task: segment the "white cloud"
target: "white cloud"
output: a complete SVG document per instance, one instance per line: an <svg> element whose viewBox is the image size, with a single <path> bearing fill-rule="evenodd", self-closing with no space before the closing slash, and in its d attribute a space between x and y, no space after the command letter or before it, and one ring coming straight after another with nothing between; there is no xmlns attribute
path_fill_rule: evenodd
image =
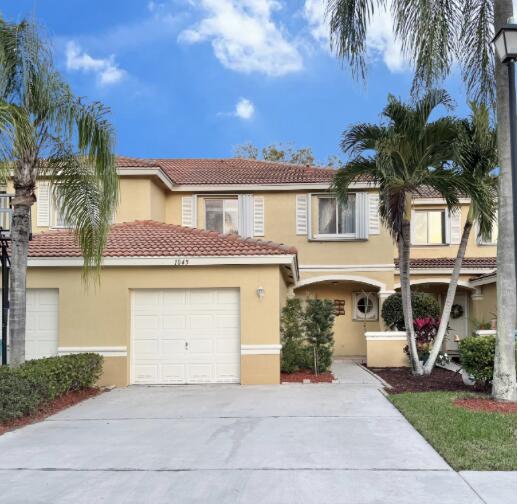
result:
<svg viewBox="0 0 518 504"><path fill-rule="evenodd" d="M122 80L126 74L126 71L117 66L113 56L104 59L100 58L94 58L81 49L79 45L72 41L69 41L66 47L66 66L68 70L79 71L95 74L100 85L110 85L115 84Z"/></svg>
<svg viewBox="0 0 518 504"><path fill-rule="evenodd" d="M316 41L328 47L329 43L329 28L325 18L325 5L324 0L305 0L303 11L303 15L307 22L312 36Z"/></svg>
<svg viewBox="0 0 518 504"><path fill-rule="evenodd" d="M245 120L251 119L255 112L255 107L253 103L249 100L245 98L240 98L236 105L234 114L235 116Z"/></svg>
<svg viewBox="0 0 518 504"><path fill-rule="evenodd" d="M367 27L366 44L368 60L375 61L381 59L391 72L401 72L408 68L409 64L402 51L400 42L396 38L393 31L392 17L390 13L390 3L384 8L376 7ZM305 0L303 12L303 16L308 24L311 35L319 43L328 48L329 40L329 29L328 22L325 18L325 4L324 0Z"/></svg>
<svg viewBox="0 0 518 504"><path fill-rule="evenodd" d="M195 25L181 32L178 38L180 42L191 44L210 41L216 57L225 67L235 71L246 73L259 72L271 76L279 76L299 71L303 66L303 59L296 46L287 39L283 30L272 18L273 12L281 8L281 4L275 0L199 0L195 3L204 13L203 19Z"/></svg>

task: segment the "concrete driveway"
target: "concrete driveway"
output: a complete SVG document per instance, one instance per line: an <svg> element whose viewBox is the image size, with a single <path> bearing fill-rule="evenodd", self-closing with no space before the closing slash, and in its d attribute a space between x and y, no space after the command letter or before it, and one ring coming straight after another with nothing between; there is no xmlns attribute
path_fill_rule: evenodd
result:
<svg viewBox="0 0 518 504"><path fill-rule="evenodd" d="M369 504L373 503L468 504L485 502L460 475L453 471L381 394L378 382L351 362L342 368L340 384L261 386L208 386L132 387L114 390L84 402L46 420L0 437L0 502L5 503L209 503L326 503Z"/></svg>

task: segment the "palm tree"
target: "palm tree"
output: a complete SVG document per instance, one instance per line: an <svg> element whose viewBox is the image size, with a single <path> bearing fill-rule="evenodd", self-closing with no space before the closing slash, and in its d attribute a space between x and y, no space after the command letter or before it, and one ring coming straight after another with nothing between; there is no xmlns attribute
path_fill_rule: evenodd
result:
<svg viewBox="0 0 518 504"><path fill-rule="evenodd" d="M47 44L42 41L35 26L27 22L16 24L0 21L0 98L16 110L12 125L13 135L11 139L4 138L3 144L8 150L9 163L1 164L4 175L12 174L14 183L13 214L11 229L12 248L11 269L10 339L11 343L10 362L15 365L22 363L25 357L26 279L31 207L36 201L35 188L38 177L46 177L52 185L52 191L65 221L73 226L83 253L85 272L99 269L110 221L118 198L118 179L113 154L114 136L112 128L106 117L108 110L99 103L87 104L75 96L54 68Z"/></svg>
<svg viewBox="0 0 518 504"><path fill-rule="evenodd" d="M381 125L359 124L344 132L341 145L345 153L352 155L352 159L336 174L332 187L341 201L346 202L349 185L360 176L368 176L380 189L380 216L398 245L400 276L404 318L413 373L420 375L425 371L418 357L413 322L409 273L410 263L410 235L412 196L424 187L436 189L445 198L448 208L453 209L458 205L458 196L464 188L463 181L449 163L453 156L453 147L457 134L457 121L451 117L444 117L431 122L430 116L440 105L451 109L452 103L448 94L442 90L430 90L412 105L407 105L389 94L388 103L382 113L384 121Z"/></svg>
<svg viewBox="0 0 518 504"><path fill-rule="evenodd" d="M513 0L452 0L445 2L430 0L417 1L399 0L326 0L331 37L331 43L340 59L346 59L350 64L354 74L364 78L366 74L365 56L367 26L375 7L391 7L395 34L402 43L403 50L415 64L414 92L433 86L442 81L451 71L454 66L459 66L467 89L468 96L491 107L496 95L497 137L499 168L499 230L497 260L497 308L498 328L493 387L493 395L496 399L516 401L516 380L514 343L517 311L515 259L513 252L517 245L514 241L511 151L508 79L506 69L498 61L495 66L495 57L491 41L493 36L513 15Z"/></svg>
<svg viewBox="0 0 518 504"><path fill-rule="evenodd" d="M446 296L438 332L424 368L425 375L431 373L440 350L446 333L462 265L469 237L475 222L478 222L479 235L486 237L490 235L496 215L497 201L497 179L494 173L497 165L496 134L490 123L490 116L487 106L470 102L471 114L470 118L458 122L459 131L455 146L454 160L460 171L460 175L464 180L470 200L470 207L468 212Z"/></svg>

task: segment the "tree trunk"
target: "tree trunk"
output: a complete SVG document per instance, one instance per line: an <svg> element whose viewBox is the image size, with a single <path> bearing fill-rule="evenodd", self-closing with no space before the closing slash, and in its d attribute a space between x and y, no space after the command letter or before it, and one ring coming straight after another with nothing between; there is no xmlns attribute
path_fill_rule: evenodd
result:
<svg viewBox="0 0 518 504"><path fill-rule="evenodd" d="M451 311L456 291L462 265L470 234L473 224L471 214L472 210L471 207L464 227L462 237L459 246L453 270L448 288L444 306L441 317L440 326L429 356L424 366L424 374L430 375L435 365L436 360L442 346L443 341L447 331Z"/></svg>
<svg viewBox="0 0 518 504"><path fill-rule="evenodd" d="M405 208L405 215L403 219L402 230L402 235L398 240L399 263L402 305L408 346L413 374L418 375L423 375L423 368L418 356L415 334L413 323L413 317L411 301L410 268L410 237L411 195L406 195Z"/></svg>
<svg viewBox="0 0 518 504"><path fill-rule="evenodd" d="M517 308L515 259L514 252L517 245L514 241L511 150L509 101L508 75L506 66L496 60L495 65L497 104L497 129L498 151L500 171L499 180L499 192L497 266L497 331L493 385L492 395L495 399L505 401L516 401L515 341ZM513 15L513 6L511 0L494 0L495 34L502 25L507 24L507 19Z"/></svg>

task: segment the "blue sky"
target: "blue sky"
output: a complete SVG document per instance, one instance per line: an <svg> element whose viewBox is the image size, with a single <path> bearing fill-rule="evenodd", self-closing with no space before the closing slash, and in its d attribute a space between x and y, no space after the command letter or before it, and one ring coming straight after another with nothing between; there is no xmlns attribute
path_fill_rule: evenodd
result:
<svg viewBox="0 0 518 504"><path fill-rule="evenodd" d="M19 21L25 17L33 18L39 23L53 46L55 63L77 94L92 100L99 100L112 109L111 118L117 133L117 154L142 157L230 157L236 145L247 142L261 146L277 142L290 143L297 147L311 146L319 160L340 153L338 145L341 132L349 125L361 121L376 121L389 93L407 98L412 77L411 70L392 34L390 16L385 12L377 12L368 32L368 51L369 71L367 84L356 81L329 50L321 0L72 0L19 0L3 4L3 15L8 20ZM464 114L466 109L462 83L454 76L445 85L457 102L457 113Z"/></svg>

